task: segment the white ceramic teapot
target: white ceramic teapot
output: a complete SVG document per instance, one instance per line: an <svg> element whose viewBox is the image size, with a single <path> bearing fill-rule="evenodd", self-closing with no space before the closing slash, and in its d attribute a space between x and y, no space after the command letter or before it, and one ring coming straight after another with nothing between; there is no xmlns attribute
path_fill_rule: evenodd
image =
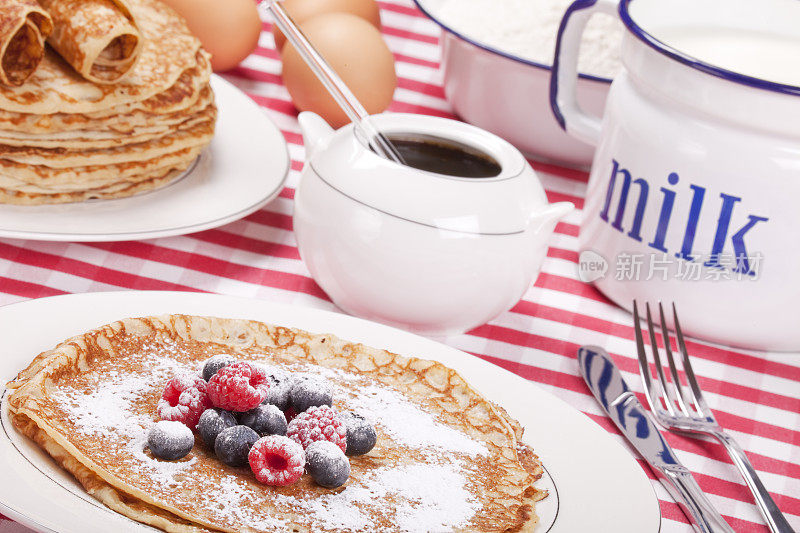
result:
<svg viewBox="0 0 800 533"><path fill-rule="evenodd" d="M486 178L466 178L441 175L397 164L375 155L349 125L334 132L321 117L305 111L299 118L305 141L307 159L295 197L294 228L301 256L314 278L339 307L351 314L431 335L461 332L479 325L514 306L539 272L547 247L547 241L557 221L574 207L568 203L549 204L536 174L519 151L501 138L467 124L439 117L405 114L384 114L373 117L378 128L387 135L399 134L440 139L476 149L498 162L502 169L497 176Z"/></svg>

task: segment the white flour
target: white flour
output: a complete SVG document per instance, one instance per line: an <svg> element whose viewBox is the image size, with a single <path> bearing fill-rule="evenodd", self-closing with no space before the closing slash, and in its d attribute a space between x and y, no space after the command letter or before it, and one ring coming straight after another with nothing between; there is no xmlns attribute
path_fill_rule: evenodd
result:
<svg viewBox="0 0 800 533"><path fill-rule="evenodd" d="M444 24L464 36L505 52L548 65L552 65L557 32L562 16L573 0L443 0L433 14ZM624 28L619 20L604 14L598 14L591 19L583 35L578 67L580 72L604 77L613 78L620 70L619 50Z"/></svg>

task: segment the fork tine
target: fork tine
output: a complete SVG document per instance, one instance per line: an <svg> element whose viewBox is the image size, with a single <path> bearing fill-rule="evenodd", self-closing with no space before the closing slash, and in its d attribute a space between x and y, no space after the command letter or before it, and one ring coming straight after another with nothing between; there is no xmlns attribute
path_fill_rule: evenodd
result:
<svg viewBox="0 0 800 533"><path fill-rule="evenodd" d="M703 397L691 364L689 356L679 322L674 301L672 305L675 331L679 348L682 354L682 360L684 369L694 402L695 408L702 416L714 420L713 413L707 405Z"/></svg>
<svg viewBox="0 0 800 533"><path fill-rule="evenodd" d="M668 386L661 362L650 308L649 303L646 303L646 314L652 353L653 353L657 374L667 411L671 416L675 416L674 397L671 390Z"/></svg>
<svg viewBox="0 0 800 533"><path fill-rule="evenodd" d="M640 326L640 319L636 302L634 299L633 306L634 329L639 365L645 394L652 410L656 414L661 411L660 407L659 396L653 385L652 378L649 366L643 338Z"/></svg>
<svg viewBox="0 0 800 533"><path fill-rule="evenodd" d="M662 303L659 302L660 325L669 368L678 404L684 415L689 416L693 416L689 408L691 401L686 395L685 387L681 383L671 348L671 341L666 322Z"/></svg>

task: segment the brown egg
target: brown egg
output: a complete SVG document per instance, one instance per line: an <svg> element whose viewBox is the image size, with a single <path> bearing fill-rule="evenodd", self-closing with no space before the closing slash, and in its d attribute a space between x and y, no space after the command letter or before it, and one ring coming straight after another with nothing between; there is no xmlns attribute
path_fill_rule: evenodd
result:
<svg viewBox="0 0 800 533"><path fill-rule="evenodd" d="M190 29L200 40L206 50L212 54L212 68L216 71L224 71L236 66L256 48L262 27L260 18L254 0L163 0L185 18Z"/></svg>
<svg viewBox="0 0 800 533"><path fill-rule="evenodd" d="M351 14L339 13L330 13L317 16L301 25L302 30L309 40L337 73L370 114L380 113L386 109L391 102L397 82L392 54L376 28L368 22ZM291 44L287 44L282 51L283 73L284 82L295 105L300 111L312 111L320 115L334 127L340 127L350 121Z"/></svg>
<svg viewBox="0 0 800 533"><path fill-rule="evenodd" d="M298 25L320 14L339 12L352 14L368 21L377 28L381 29L380 10L376 0L283 0L282 5L287 12ZM287 38L273 24L273 34L277 50L281 51Z"/></svg>

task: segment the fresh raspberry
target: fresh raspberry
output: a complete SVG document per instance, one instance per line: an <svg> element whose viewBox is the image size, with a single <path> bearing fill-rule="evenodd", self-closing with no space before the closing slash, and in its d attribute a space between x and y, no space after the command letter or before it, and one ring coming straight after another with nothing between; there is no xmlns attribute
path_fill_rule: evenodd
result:
<svg viewBox="0 0 800 533"><path fill-rule="evenodd" d="M311 442L326 440L334 443L344 452L346 451L347 439L347 430L336 409L326 405L311 407L306 411L297 415L288 425L287 436L299 443L305 450Z"/></svg>
<svg viewBox="0 0 800 533"><path fill-rule="evenodd" d="M157 410L159 417L164 420L181 422L190 428L195 429L201 415L210 405L206 382L199 376L188 374L183 374L170 379L166 385L162 397L158 403Z"/></svg>
<svg viewBox="0 0 800 533"><path fill-rule="evenodd" d="M236 362L218 370L208 383L207 392L212 404L218 408L238 412L244 412L256 408L265 398L270 385L268 376L263 368L244 362Z"/></svg>
<svg viewBox="0 0 800 533"><path fill-rule="evenodd" d="M305 455L302 447L294 441L284 436L273 435L261 438L252 447L248 455L248 461L257 480L268 485L279 486L289 485L299 480L303 473L305 465Z"/></svg>

